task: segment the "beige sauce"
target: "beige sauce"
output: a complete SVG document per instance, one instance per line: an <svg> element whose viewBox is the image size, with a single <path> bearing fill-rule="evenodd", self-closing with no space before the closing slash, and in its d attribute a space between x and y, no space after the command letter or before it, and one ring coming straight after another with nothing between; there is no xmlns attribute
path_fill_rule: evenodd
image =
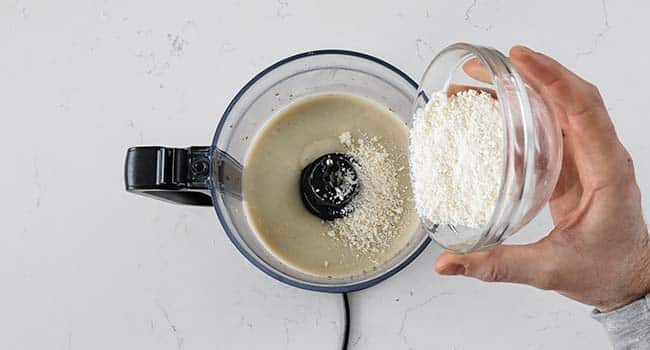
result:
<svg viewBox="0 0 650 350"><path fill-rule="evenodd" d="M249 222L267 248L286 263L309 274L338 277L356 275L369 271L393 257L409 240L419 224L411 197L410 181L408 174L408 128L391 112L370 100L348 95L319 95L297 101L278 113L257 135L244 163L243 178L243 195L245 212ZM395 233L379 254L366 254L352 248L343 240L332 238L328 233L332 229L330 224L313 215L304 208L300 193L299 180L302 169L315 159L327 153L347 151L338 137L348 131L353 137L363 135L376 138L390 153L400 171L395 175L404 191L394 194L404 200L403 213Z"/></svg>

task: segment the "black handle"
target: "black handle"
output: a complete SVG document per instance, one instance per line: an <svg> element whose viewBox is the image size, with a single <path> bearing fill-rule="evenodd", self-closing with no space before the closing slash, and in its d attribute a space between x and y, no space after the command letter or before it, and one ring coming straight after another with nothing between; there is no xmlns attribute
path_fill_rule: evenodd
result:
<svg viewBox="0 0 650 350"><path fill-rule="evenodd" d="M144 147L133 147L127 150L125 165L125 182L126 190L133 193L181 204L203 206L212 206L212 201L208 187L210 175L210 166L209 147L170 148L159 146L146 146Z"/></svg>

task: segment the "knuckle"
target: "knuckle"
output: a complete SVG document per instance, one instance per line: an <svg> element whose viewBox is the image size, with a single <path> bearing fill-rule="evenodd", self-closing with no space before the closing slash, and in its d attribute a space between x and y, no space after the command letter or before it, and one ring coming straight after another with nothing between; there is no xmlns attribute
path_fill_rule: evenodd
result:
<svg viewBox="0 0 650 350"><path fill-rule="evenodd" d="M503 267L496 264L491 264L481 271L477 277L482 281L487 282L498 282L506 280L506 275L505 270Z"/></svg>
<svg viewBox="0 0 650 350"><path fill-rule="evenodd" d="M600 96L600 91L598 91L598 86L590 82L586 81L585 84L585 91L586 91L591 95L595 97L598 96Z"/></svg>
<svg viewBox="0 0 650 350"><path fill-rule="evenodd" d="M589 95L593 98L595 99L602 100L602 96L597 86L590 82L587 82L586 85L586 90Z"/></svg>
<svg viewBox="0 0 650 350"><path fill-rule="evenodd" d="M630 153L623 147L623 157L625 161L625 165L624 169L626 169L626 175L628 175L628 179L634 179L635 177L635 163Z"/></svg>
<svg viewBox="0 0 650 350"><path fill-rule="evenodd" d="M591 115L602 112L606 110L602 96L596 85L586 81L579 83L561 80L552 88L557 96L561 96L565 101L565 106L569 114L575 116Z"/></svg>
<svg viewBox="0 0 650 350"><path fill-rule="evenodd" d="M587 86L581 98L579 98L575 105L575 109L574 114L577 115L585 115L583 114L591 115L599 113L606 113L606 108L602 97L597 87L591 83L587 83Z"/></svg>

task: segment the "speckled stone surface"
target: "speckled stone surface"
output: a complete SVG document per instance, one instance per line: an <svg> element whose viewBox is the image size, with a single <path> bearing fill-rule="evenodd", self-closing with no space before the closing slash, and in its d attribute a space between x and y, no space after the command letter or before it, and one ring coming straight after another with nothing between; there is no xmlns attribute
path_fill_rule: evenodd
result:
<svg viewBox="0 0 650 350"><path fill-rule="evenodd" d="M300 51L323 48L344 48L367 52L387 60L417 79L434 53L452 42L461 41L490 45L505 51L515 43L524 43L552 55L600 87L620 135L635 159L646 208L650 208L650 179L647 74L650 69L650 50L646 44L648 1L431 1L324 1L302 0L256 1L72 1L0 0L0 143L2 147L0 245L0 349L147 349L168 350L221 349L335 349L341 340L342 312L340 297L299 290L285 286L256 270L235 250L219 226L212 209L180 207L128 194L123 190L123 162L126 148L135 145L204 145L210 142L216 123L230 99L251 76L277 60ZM410 267L380 285L352 295L352 349L609 349L607 336L588 308L551 293L523 286L487 284L461 278L440 278L431 267L440 249L431 245ZM545 212L512 241L521 242L536 240L551 228L549 215Z"/></svg>

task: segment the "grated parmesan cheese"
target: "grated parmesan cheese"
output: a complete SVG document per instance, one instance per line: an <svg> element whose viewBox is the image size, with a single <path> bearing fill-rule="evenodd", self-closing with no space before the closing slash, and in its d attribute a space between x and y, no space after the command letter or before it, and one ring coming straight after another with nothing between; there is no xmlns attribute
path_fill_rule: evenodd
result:
<svg viewBox="0 0 650 350"><path fill-rule="evenodd" d="M339 139L340 143L346 146L350 147L351 145L352 138L351 137L351 133L346 131L339 135Z"/></svg>
<svg viewBox="0 0 650 350"><path fill-rule="evenodd" d="M411 173L417 212L420 217L436 224L462 225L472 228L479 228L488 222L496 205L503 169L504 132L498 102L486 92L473 90L465 90L449 97L443 92L434 93L425 107L416 111L410 133L410 153Z"/></svg>
<svg viewBox="0 0 650 350"><path fill-rule="evenodd" d="M408 198L407 189L400 185L397 176L404 168L398 169L394 157L379 141L378 137L372 137L362 134L354 139L350 132L344 132L339 136L339 140L346 150L356 161L355 169L359 179L360 186L358 194L350 204L355 209L347 216L330 222L331 230L326 233L329 237L342 240L357 253L368 256L380 254L388 247L393 238L399 234L400 224L403 218L404 198Z"/></svg>

